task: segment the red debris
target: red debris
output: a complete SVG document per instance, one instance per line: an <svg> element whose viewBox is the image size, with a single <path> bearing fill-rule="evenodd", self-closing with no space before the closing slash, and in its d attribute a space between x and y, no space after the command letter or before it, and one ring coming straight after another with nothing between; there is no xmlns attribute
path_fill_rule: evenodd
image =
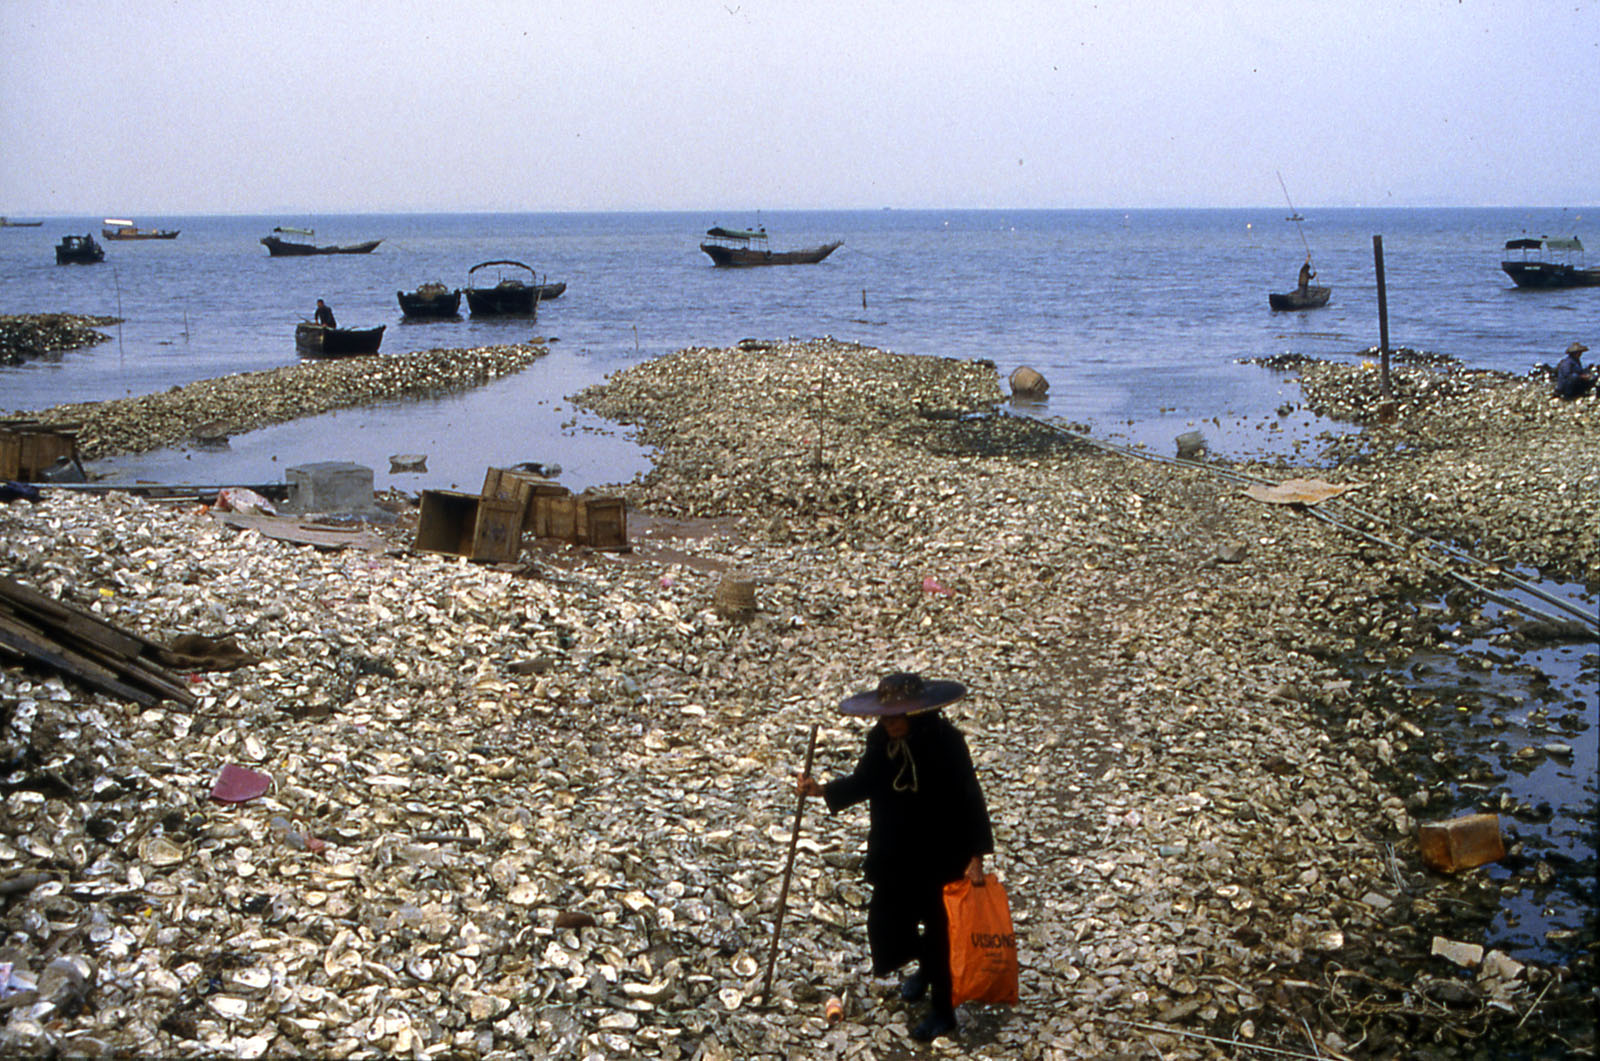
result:
<svg viewBox="0 0 1600 1061"><path fill-rule="evenodd" d="M232 764L226 764L222 768L210 794L210 799L227 803L239 803L258 798L266 793L272 785L272 778L266 774Z"/></svg>

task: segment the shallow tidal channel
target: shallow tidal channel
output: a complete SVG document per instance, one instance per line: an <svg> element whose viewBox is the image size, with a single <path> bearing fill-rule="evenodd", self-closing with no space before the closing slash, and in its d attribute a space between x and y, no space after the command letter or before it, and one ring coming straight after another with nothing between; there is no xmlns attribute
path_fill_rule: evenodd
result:
<svg viewBox="0 0 1600 1061"><path fill-rule="evenodd" d="M1595 765L1600 762L1600 643L1591 637L1555 634L1528 613L1502 603L1476 601L1464 590L1416 603L1418 618L1434 630L1433 645L1396 664L1357 663L1351 670L1370 698L1386 703L1426 735L1396 750L1393 764L1408 813L1422 822L1481 812L1499 814L1508 853L1505 859L1475 871L1496 886L1478 889L1474 904L1472 921L1481 921L1483 938L1470 940L1525 961L1574 966L1590 961L1597 939L1597 824L1600 820L1600 789ZM1517 571L1521 579L1593 616L1600 605L1600 594L1580 584L1541 579L1537 572ZM1512 589L1504 595L1542 612L1551 609L1527 591Z"/></svg>

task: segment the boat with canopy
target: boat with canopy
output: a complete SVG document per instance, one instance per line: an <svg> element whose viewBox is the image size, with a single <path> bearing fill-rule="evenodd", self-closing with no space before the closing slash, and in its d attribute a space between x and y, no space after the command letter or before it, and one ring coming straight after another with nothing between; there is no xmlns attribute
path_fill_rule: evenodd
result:
<svg viewBox="0 0 1600 1061"><path fill-rule="evenodd" d="M810 248L792 251L773 251L770 247L768 235L764 227L752 230L744 230L715 226L707 230L705 242L700 243L700 248L718 267L743 267L794 264L810 264L820 262L841 246L843 241L836 241Z"/></svg>
<svg viewBox="0 0 1600 1061"><path fill-rule="evenodd" d="M102 237L109 240L166 240L175 239L179 234L179 230L155 229L142 229L136 226L132 220L107 218L103 220Z"/></svg>
<svg viewBox="0 0 1600 1061"><path fill-rule="evenodd" d="M1519 238L1506 241L1504 248L1506 256L1499 264L1518 288L1564 288L1586 286L1600 286L1600 267L1585 267L1584 248L1577 236L1569 238L1549 237ZM1520 256L1512 259L1513 252Z"/></svg>

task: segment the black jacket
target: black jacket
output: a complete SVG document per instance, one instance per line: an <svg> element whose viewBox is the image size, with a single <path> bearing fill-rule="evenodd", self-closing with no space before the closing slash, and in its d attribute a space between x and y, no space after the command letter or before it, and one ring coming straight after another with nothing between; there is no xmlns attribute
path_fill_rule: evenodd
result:
<svg viewBox="0 0 1600 1061"><path fill-rule="evenodd" d="M881 721L869 731L863 753L853 773L835 779L824 786L824 799L832 812L869 800L870 818L864 874L873 885L942 884L959 878L973 856L994 852L991 824L966 742L960 732L943 715L935 712L909 718L910 730L902 741L891 741Z"/></svg>

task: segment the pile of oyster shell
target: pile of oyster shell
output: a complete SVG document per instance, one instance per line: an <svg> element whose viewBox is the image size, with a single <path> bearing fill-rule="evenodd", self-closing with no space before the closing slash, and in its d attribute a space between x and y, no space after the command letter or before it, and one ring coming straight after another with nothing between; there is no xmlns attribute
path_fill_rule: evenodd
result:
<svg viewBox="0 0 1600 1061"><path fill-rule="evenodd" d="M152 394L98 402L63 404L29 415L47 424L80 424L79 455L86 460L177 445L191 440L202 425L224 434L238 433L339 409L410 397L422 397L477 386L519 370L548 351L542 345L516 344L460 349L438 349L382 356L303 361L275 369L204 380Z"/></svg>
<svg viewBox="0 0 1600 1061"><path fill-rule="evenodd" d="M624 490L635 509L666 517L722 517L702 533L640 541L631 555L569 552L510 569L423 553L321 552L226 528L196 510L113 495L0 506L0 569L152 638L232 634L263 663L192 678L199 709L139 708L1 659L0 968L11 965L0 1040L9 1050L87 1055L624 1058L903 1058L917 1013L868 968L860 868L866 813L806 807L770 998L760 1000L808 729L820 725L816 774L850 770L865 728L836 714L838 700L897 668L963 680L971 696L946 710L967 735L987 798L1018 935L1022 1003L1013 1010L963 1009L962 1051L978 1058L1215 1057L1211 1038L1326 1055L1352 1048L1360 1029L1331 1004L1376 957L1428 953L1411 913L1431 887L1416 861L1407 809L1374 779L1378 742L1404 738L1403 720L1363 707L1322 651L1353 614L1426 578L1413 557L1384 554L1288 507L1261 505L1199 466L1174 469L1104 454L1022 421L984 415L1001 399L992 364L906 356L824 340L749 350L692 349L624 371L580 400L635 427L661 454L656 470ZM1519 1012L1550 974L1487 959L1464 988ZM228 764L270 775L267 794L239 804L208 798ZM719 612L718 589L732 572L754 585L753 613ZM1345 717L1347 739L1331 741L1318 714ZM824 1021L827 997L843 999L845 1020Z"/></svg>
<svg viewBox="0 0 1600 1061"><path fill-rule="evenodd" d="M116 323L117 318L64 314L28 314L24 315L0 315L0 364L16 365L31 359L56 357L62 352L94 345L108 340L108 336L96 329Z"/></svg>

